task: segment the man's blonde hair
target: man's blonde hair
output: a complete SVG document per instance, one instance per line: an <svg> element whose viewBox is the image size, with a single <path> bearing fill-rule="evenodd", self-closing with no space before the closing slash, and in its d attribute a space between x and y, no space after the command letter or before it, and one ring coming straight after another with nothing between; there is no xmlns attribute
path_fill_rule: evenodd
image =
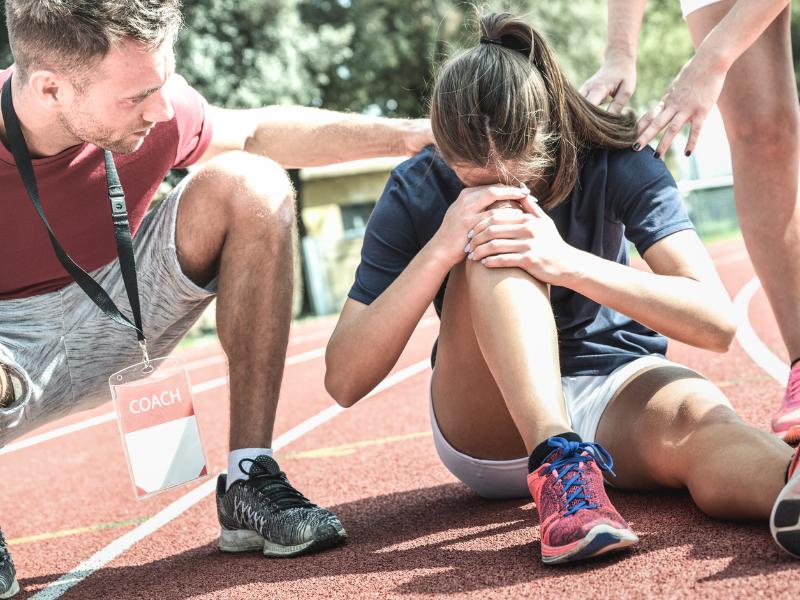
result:
<svg viewBox="0 0 800 600"><path fill-rule="evenodd" d="M79 76L87 72L108 53L113 46L126 38L140 43L148 50L154 50L166 43L172 43L182 24L181 0L5 0L5 9L9 40L17 71L22 80L32 71L39 69L55 70L71 76Z"/></svg>

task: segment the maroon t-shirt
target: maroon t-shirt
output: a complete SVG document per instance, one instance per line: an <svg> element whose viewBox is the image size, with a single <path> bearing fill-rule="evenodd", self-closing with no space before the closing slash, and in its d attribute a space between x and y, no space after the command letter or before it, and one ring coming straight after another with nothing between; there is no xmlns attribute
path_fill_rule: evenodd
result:
<svg viewBox="0 0 800 600"><path fill-rule="evenodd" d="M94 145L84 144L67 149L55 156L32 160L44 212L60 243L77 264L87 271L95 270L113 261L117 256L106 183L103 152ZM175 117L170 121L155 125L139 149L128 155L115 155L115 161L126 196L131 230L135 235L158 187L170 169L190 166L204 154L211 140L211 123L206 118L206 102L181 76L173 75L164 88L174 107ZM60 289L73 281L60 264L51 245L45 228L26 193L9 149L0 143L0 300L27 297ZM12 68L0 72L0 86L11 74Z"/></svg>

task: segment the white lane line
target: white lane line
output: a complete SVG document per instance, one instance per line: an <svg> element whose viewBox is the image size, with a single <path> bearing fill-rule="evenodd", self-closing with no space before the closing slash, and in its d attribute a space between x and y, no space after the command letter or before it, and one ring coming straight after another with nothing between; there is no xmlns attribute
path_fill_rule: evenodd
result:
<svg viewBox="0 0 800 600"><path fill-rule="evenodd" d="M0 448L0 456L8 454L58 438L79 431L115 420L115 412L111 411L98 416L31 437L22 441L10 444ZM324 356L325 347L287 357L286 366L300 364ZM225 385L228 381L228 377L224 376L192 387L193 393L198 394ZM202 366L208 366L225 361L224 355L200 360L188 363L188 367L200 368ZM428 317L419 322L418 328L424 328L438 323L438 317Z"/></svg>
<svg viewBox="0 0 800 600"><path fill-rule="evenodd" d="M113 411L95 417L41 434L0 448L0 456L43 443L53 439L115 420L117 414ZM224 376L193 386L192 391L196 394L223 386L228 383L228 377ZM287 366L306 362L324 354L324 347L312 351L289 357L286 362ZM222 357L214 357L217 362L223 362L226 358Z"/></svg>
<svg viewBox="0 0 800 600"><path fill-rule="evenodd" d="M753 297L761 286L758 277L751 279L739 292L734 299L734 305L736 310L738 322L737 340L748 356L760 367L780 384L785 386L789 375L789 366L769 349L756 334L749 320L748 310Z"/></svg>
<svg viewBox="0 0 800 600"><path fill-rule="evenodd" d="M216 480L212 479L192 490L134 529L114 541L80 564L74 569L50 584L30 599L32 600L54 600L60 597L70 589L112 561L135 544L170 522L210 494L215 490ZM277 451L341 413L344 409L337 405L333 405L283 434L274 440L273 449ZM364 398L369 398L430 368L430 360L423 360L390 376Z"/></svg>
<svg viewBox="0 0 800 600"><path fill-rule="evenodd" d="M220 353L209 357L192 361L186 364L189 371L213 366L227 362L224 354L220 349ZM323 356L325 352L325 346L287 357L286 361L286 365L292 365ZM420 321L417 328L422 329L436 324L440 321L435 317L426 317ZM322 335L312 336L316 338L322 337L329 338L332 332L329 332Z"/></svg>
<svg viewBox="0 0 800 600"><path fill-rule="evenodd" d="M79 431L116 420L116 413L111 411L92 418L46 432L0 448L0 456L8 454L58 438ZM228 377L222 377L192 387L192 392L196 394L204 392L214 388L224 386L228 381Z"/></svg>
<svg viewBox="0 0 800 600"><path fill-rule="evenodd" d="M300 354L289 357L287 357L285 365L288 366L312 360L316 358L323 357L326 350L325 346L320 348L314 349Z"/></svg>
<svg viewBox="0 0 800 600"><path fill-rule="evenodd" d="M226 357L220 348L218 353L203 359L200 359L189 362L186 366L190 371L212 366L226 362Z"/></svg>
<svg viewBox="0 0 800 600"><path fill-rule="evenodd" d="M0 448L0 456L11 453L26 448L85 429L115 420L116 415L113 411L86 420L50 431Z"/></svg>
<svg viewBox="0 0 800 600"><path fill-rule="evenodd" d="M745 250L738 250L721 256L713 260L715 266L719 266L737 262L744 260L749 260L749 253Z"/></svg>

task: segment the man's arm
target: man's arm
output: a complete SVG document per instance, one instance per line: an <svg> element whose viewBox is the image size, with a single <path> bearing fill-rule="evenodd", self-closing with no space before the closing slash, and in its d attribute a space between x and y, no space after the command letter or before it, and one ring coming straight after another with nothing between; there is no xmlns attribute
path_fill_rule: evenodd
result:
<svg viewBox="0 0 800 600"><path fill-rule="evenodd" d="M259 109L237 110L208 107L208 115L213 131L211 144L200 160L206 160L225 151L240 150L269 157L285 168L301 168L375 157L412 155L433 142L429 121L425 119L392 119L343 113L314 108L289 106L274 106Z"/></svg>

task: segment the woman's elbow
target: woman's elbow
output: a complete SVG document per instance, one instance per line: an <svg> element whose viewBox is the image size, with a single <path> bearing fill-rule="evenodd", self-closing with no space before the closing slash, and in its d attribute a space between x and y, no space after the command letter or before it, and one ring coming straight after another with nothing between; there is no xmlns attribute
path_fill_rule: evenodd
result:
<svg viewBox="0 0 800 600"><path fill-rule="evenodd" d="M708 343L708 349L720 353L724 353L728 352L736 336L738 324L734 318L730 317L723 320L715 326L712 334L707 337Z"/></svg>
<svg viewBox="0 0 800 600"><path fill-rule="evenodd" d="M348 408L354 405L360 398L354 393L352 389L348 389L346 378L336 377L334 370L327 368L324 380L326 390L331 397L343 408Z"/></svg>

